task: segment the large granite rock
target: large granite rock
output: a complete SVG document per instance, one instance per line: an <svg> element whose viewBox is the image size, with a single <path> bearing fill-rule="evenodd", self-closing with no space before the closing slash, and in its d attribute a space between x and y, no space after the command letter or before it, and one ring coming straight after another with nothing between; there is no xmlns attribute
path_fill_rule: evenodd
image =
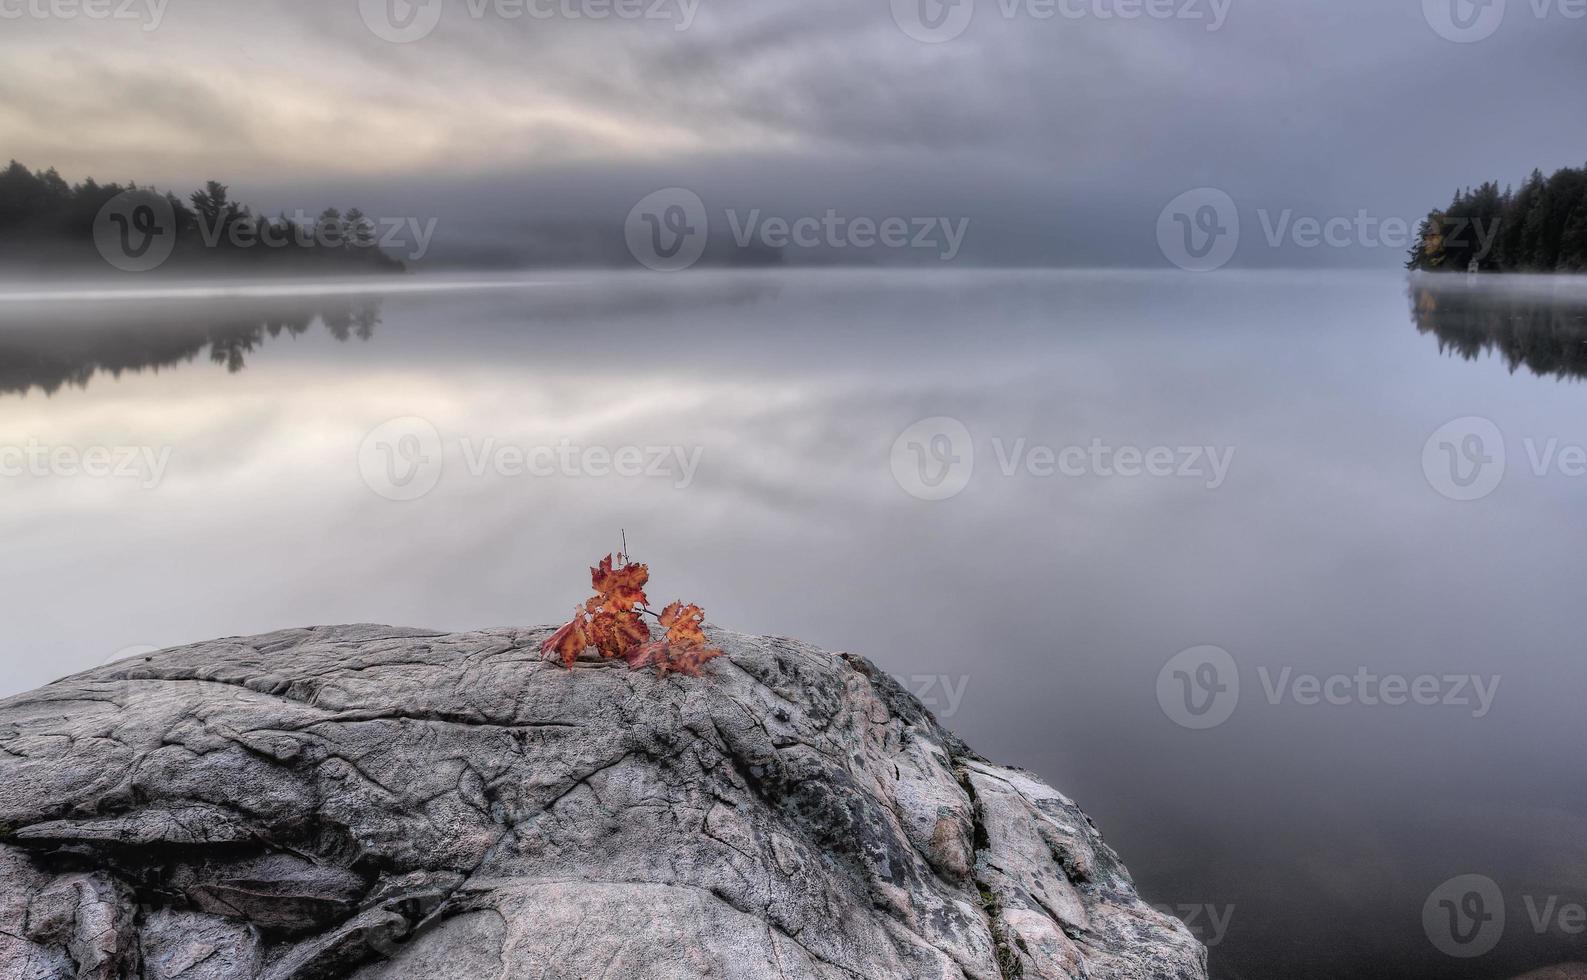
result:
<svg viewBox="0 0 1587 980"><path fill-rule="evenodd" d="M868 662L783 640L716 634L728 654L699 679L657 676L593 661L569 670L540 661L544 630L495 630L460 635L355 625L210 642L110 664L0 704L0 977L11 979L148 977L156 980L502 978L1053 978L1201 980L1206 954L1184 927L1142 904L1119 860L1073 802L1029 775L983 761Z"/></svg>

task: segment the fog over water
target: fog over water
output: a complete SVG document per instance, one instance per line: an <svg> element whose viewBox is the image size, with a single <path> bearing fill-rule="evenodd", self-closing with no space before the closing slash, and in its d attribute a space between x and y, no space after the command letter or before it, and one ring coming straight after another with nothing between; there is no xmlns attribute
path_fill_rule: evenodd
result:
<svg viewBox="0 0 1587 980"><path fill-rule="evenodd" d="M695 190L713 210L783 216L947 217L971 222L962 262L986 265L1161 265L1151 230L1163 205L1191 187L1218 187L1238 202L1247 235L1243 266L1394 266L1406 249L1354 230L1341 248L1262 243L1261 218L1413 222L1448 202L1451 190L1587 161L1584 32L1574 4L1536 0L1481 6L1461 0L1069 1L982 0L941 6L970 20L940 44L910 35L937 0L785 0L643 4L655 17L537 16L603 0L318 3L311 0L130 0L128 18L34 17L7 18L0 49L6 67L0 153L65 174L190 191L213 177L267 213L357 205L372 217L436 221L434 261L500 265L564 255L586 263L611 257L603 237L644 194L673 185ZM431 33L403 44L380 35L382 8L438 10ZM1475 11L1481 31L1448 36Z"/></svg>
<svg viewBox="0 0 1587 980"><path fill-rule="evenodd" d="M256 215L292 217L292 230L351 228L356 207L413 275L344 279L371 250L230 248L221 226L171 215L166 257L148 260L159 215L111 207L44 177L0 173L0 578L0 698L147 648L312 624L365 621L456 630L560 622L585 594L584 569L626 539L661 601L687 595L721 628L786 635L874 658L987 757L1033 769L1091 813L1151 899L1176 912L1209 947L1217 980L1500 980L1587 957L1587 855L1582 574L1587 434L1587 279L1402 274L1417 224L1459 189L1587 162L1587 13L1576 0L351 0L119 0L113 5L0 1L0 163L186 195L213 178ZM1517 239L1538 256L1583 228L1563 191ZM678 276L651 275L662 252L699 246L698 264ZM879 244L888 222L909 229L910 245Z"/></svg>
<svg viewBox="0 0 1587 980"><path fill-rule="evenodd" d="M16 693L135 649L310 624L365 621L454 629L559 621L583 595L583 568L626 538L653 570L654 596L695 598L722 628L787 635L871 657L902 678L982 753L1036 770L1083 805L1134 869L1147 896L1190 916L1221 977L1499 977L1582 956L1579 937L1530 926L1527 901L1587 899L1582 743L1581 475L1568 448L1587 444L1587 288L1572 280L1515 280L1502 287L1383 274L766 271L663 276L583 273L514 281L287 286L222 297L167 288L158 298L0 303L0 445L76 453L103 446L127 473L93 478L55 463L0 479L0 587L12 612L0 667L0 694ZM1510 923L1498 950L1474 962L1443 957L1425 934L1422 907L1439 883L1465 872L1489 875L1506 891ZM1228 651L1241 687L1232 705L1204 684L1184 703L1170 658L1208 644ZM1490 421L1506 450L1502 482L1490 488L1465 451L1493 449L1467 417Z"/></svg>

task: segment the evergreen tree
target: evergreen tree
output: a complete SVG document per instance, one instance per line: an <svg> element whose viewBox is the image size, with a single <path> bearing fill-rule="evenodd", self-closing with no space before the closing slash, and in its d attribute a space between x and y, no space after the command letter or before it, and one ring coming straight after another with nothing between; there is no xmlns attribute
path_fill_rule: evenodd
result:
<svg viewBox="0 0 1587 980"><path fill-rule="evenodd" d="M365 249L373 247L375 243L375 226L364 214L361 210L355 207L346 212L344 224L346 231L346 242L349 247L357 249Z"/></svg>
<svg viewBox="0 0 1587 980"><path fill-rule="evenodd" d="M1407 268L1426 271L1465 271L1474 264L1481 270L1542 272L1587 270L1587 168L1565 168L1546 178L1536 169L1517 191L1500 191L1496 182L1488 182L1475 189L1458 190L1446 210L1432 212L1420 226L1407 262Z"/></svg>
<svg viewBox="0 0 1587 980"><path fill-rule="evenodd" d="M232 199L228 186L211 180L184 201L168 191L162 195L176 221L172 268L195 264L268 265L291 271L351 265L387 271L401 271L404 264L379 250L372 222L355 208L344 217L340 211L330 208L307 230L284 215L274 218L254 215L250 208ZM0 171L0 259L47 266L65 263L101 263L94 241L95 224L106 205L126 191L140 189L137 185L101 184L90 177L72 186L54 169L35 172L14 160ZM307 327L292 323L277 326L296 331ZM314 241L322 228L331 241ZM357 248L313 246L344 245L356 240Z"/></svg>

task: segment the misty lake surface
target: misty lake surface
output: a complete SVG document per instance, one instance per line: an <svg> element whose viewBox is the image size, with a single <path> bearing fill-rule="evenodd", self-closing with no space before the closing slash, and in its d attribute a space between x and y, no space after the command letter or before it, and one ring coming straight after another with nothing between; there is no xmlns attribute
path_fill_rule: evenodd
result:
<svg viewBox="0 0 1587 980"><path fill-rule="evenodd" d="M1587 285L1568 279L1411 282L1396 274L773 271L660 275L581 273L138 292L135 278L87 300L0 294L0 587L7 609L0 696L148 648L311 624L366 621L457 630L563 621L587 592L586 567L621 543L652 566L652 598L697 600L723 628L791 636L876 659L989 758L1034 769L1085 807L1134 871L1147 898L1179 912L1211 949L1215 976L1328 977L1395 970L1403 977L1501 977L1587 955L1582 938L1537 917L1549 899L1587 901L1584 546L1587 542ZM1439 886L1465 873L1494 879L1509 915L1496 950L1471 960L1435 948Z"/></svg>

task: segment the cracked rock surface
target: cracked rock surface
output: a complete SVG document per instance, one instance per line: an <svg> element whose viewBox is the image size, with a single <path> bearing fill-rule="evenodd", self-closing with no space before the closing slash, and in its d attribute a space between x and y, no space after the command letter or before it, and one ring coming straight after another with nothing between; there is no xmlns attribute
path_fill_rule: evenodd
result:
<svg viewBox="0 0 1587 980"><path fill-rule="evenodd" d="M214 641L117 662L0 703L0 976L9 980L219 980L615 978L1051 978L1205 980L1205 952L1184 927L1139 900L1124 867L1074 803L1030 775L983 761L870 663L785 640L713 633L728 657L711 662L705 678L662 677L584 661L570 671L539 659L546 629L447 633L353 625Z"/></svg>

